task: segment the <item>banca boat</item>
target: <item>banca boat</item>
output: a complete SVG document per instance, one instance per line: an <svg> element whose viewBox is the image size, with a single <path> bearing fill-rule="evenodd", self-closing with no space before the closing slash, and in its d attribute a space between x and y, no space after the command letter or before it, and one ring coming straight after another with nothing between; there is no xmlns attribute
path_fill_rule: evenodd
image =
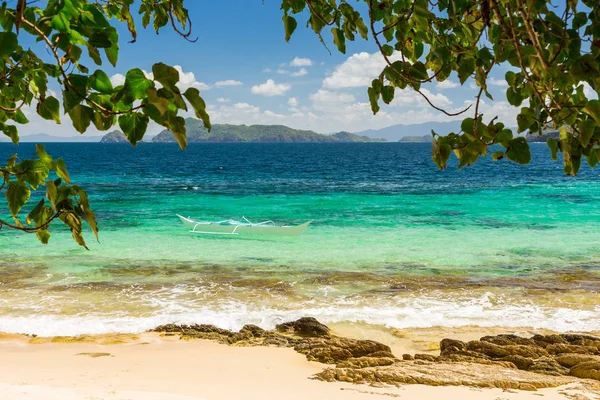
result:
<svg viewBox="0 0 600 400"><path fill-rule="evenodd" d="M226 220L214 222L202 221L198 221L176 214L183 223L185 227L189 228L192 233L204 234L225 235L253 234L260 235L291 236L297 236L304 232L312 221L308 221L302 224L293 226L283 225L277 225L272 221L265 221L258 223L254 223L243 217L244 222L233 220Z"/></svg>

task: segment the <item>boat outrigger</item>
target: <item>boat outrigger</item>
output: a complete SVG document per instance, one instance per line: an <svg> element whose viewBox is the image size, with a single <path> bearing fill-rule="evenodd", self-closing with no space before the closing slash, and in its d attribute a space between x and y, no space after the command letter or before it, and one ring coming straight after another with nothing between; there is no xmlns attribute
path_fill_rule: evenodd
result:
<svg viewBox="0 0 600 400"><path fill-rule="evenodd" d="M183 223L185 227L190 228L192 233L204 234L225 235L253 234L262 235L289 236L297 236L304 232L308 226L313 221L309 221L302 224L293 226L281 225L277 225L272 221L265 221L258 223L254 223L243 217L244 222L233 220L226 220L215 222L197 221L190 218L186 218L178 214L177 215Z"/></svg>

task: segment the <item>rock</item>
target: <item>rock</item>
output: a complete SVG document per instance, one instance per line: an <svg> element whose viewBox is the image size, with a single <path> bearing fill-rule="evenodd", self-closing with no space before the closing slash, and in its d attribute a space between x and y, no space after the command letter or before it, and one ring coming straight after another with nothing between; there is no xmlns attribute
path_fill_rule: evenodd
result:
<svg viewBox="0 0 600 400"><path fill-rule="evenodd" d="M376 357L395 358L388 346L374 341L366 340L359 340L332 336L327 338L311 339L307 339L303 340L294 347L295 350L306 355L307 359L311 361L317 361L325 363L333 364L353 358L366 357Z"/></svg>
<svg viewBox="0 0 600 400"><path fill-rule="evenodd" d="M394 364L397 360L395 358L383 357L361 357L359 358L351 358L345 361L343 361L336 366L339 368L360 368L375 367L386 366Z"/></svg>
<svg viewBox="0 0 600 400"><path fill-rule="evenodd" d="M600 356L587 355L581 354L561 354L560 356L556 357L556 361L561 365L567 368L571 368L578 364L585 362L594 361L600 362Z"/></svg>
<svg viewBox="0 0 600 400"><path fill-rule="evenodd" d="M436 361L438 357L432 356L434 355L424 354L415 354L414 357L415 360L420 360L434 362Z"/></svg>
<svg viewBox="0 0 600 400"><path fill-rule="evenodd" d="M538 345L545 347L549 344L568 344L568 341L566 339L559 335L534 335L531 339L535 341Z"/></svg>
<svg viewBox="0 0 600 400"><path fill-rule="evenodd" d="M530 371L539 373L549 375L557 376L568 375L569 371L568 369L562 366L555 360L551 358L547 357L543 357L535 360L533 364L527 369Z"/></svg>
<svg viewBox="0 0 600 400"><path fill-rule="evenodd" d="M472 341L467 343L467 349L471 351L487 355L492 358L503 358L512 355L517 355L530 358L536 358L549 355L543 348L535 346L515 345L507 345L503 346L494 344L488 341Z"/></svg>
<svg viewBox="0 0 600 400"><path fill-rule="evenodd" d="M402 359L407 361L408 360L412 360L415 358L412 355L408 354L403 354L402 357Z"/></svg>
<svg viewBox="0 0 600 400"><path fill-rule="evenodd" d="M329 335L330 329L325 325L319 322L315 318L309 317L304 317L294 321L281 324L276 326L277 331L284 333L290 333L295 334L300 336L313 337L321 337Z"/></svg>
<svg viewBox="0 0 600 400"><path fill-rule="evenodd" d="M510 355L508 356L503 358L502 361L510 362L515 365L515 367L521 370L528 370L534 363L534 362L531 358L527 358L519 355Z"/></svg>
<svg viewBox="0 0 600 400"><path fill-rule="evenodd" d="M597 347L584 345L564 344L551 344L546 347L546 350L551 354L575 353L582 354L591 354L589 355L599 354Z"/></svg>
<svg viewBox="0 0 600 400"><path fill-rule="evenodd" d="M581 378L589 379L600 380L600 362L596 361L589 361L587 362L583 362L576 365L570 369L569 374L576 377Z"/></svg>
<svg viewBox="0 0 600 400"><path fill-rule="evenodd" d="M440 350L442 354L447 351L452 352L466 350L466 343L458 340L448 339L443 339L440 343Z"/></svg>
<svg viewBox="0 0 600 400"><path fill-rule="evenodd" d="M486 336L481 338L480 341L487 342L502 346L516 345L525 346L535 346L537 345L535 341L531 339L524 338L514 335L503 334L495 336Z"/></svg>

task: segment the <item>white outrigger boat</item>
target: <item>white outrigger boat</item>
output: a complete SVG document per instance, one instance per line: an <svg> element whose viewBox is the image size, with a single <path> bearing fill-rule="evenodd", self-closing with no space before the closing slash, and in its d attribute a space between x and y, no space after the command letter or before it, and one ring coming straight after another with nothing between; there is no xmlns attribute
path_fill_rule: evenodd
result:
<svg viewBox="0 0 600 400"><path fill-rule="evenodd" d="M309 221L302 224L293 226L281 225L277 225L272 221L265 221L258 223L253 223L246 218L242 217L245 222L230 220L225 220L216 222L196 221L190 218L186 218L178 214L177 215L183 223L185 227L190 228L192 233L204 234L225 235L253 234L262 235L289 236L297 236L304 232L308 226L313 221Z"/></svg>

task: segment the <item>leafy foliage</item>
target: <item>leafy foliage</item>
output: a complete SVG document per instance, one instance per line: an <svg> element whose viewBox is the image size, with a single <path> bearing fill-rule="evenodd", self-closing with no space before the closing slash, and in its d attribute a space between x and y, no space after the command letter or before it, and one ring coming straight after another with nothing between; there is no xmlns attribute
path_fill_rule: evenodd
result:
<svg viewBox="0 0 600 400"><path fill-rule="evenodd" d="M106 131L118 124L130 143L134 145L143 138L150 120L175 131L184 150L187 142L185 125L178 113L188 109L186 99L208 130L211 126L205 104L196 89L186 91L183 96L178 86L180 77L177 70L161 62L152 67L154 78L147 77L142 70L136 68L127 72L124 84L114 87L106 73L100 69L91 68L90 62L100 68L107 61L116 67L119 54L119 37L115 23L126 24L134 42L138 36L131 9L136 5L144 27L152 25L156 32L168 25L187 40L191 34L191 22L182 0L105 0L101 1L75 0L50 0L46 2L16 1L0 3L0 130L16 144L20 141L16 124L28 123L22 108L33 107L42 118L61 124L61 113L68 114L76 130L84 134L92 124L99 130ZM63 160L53 161L42 146L38 146L38 159L18 161L15 154L0 172L3 179L0 191L4 190L14 225L0 219L0 225L35 233L42 243L48 243L50 235L46 228L57 218L70 228L75 241L86 248L82 233L82 221L86 221L97 238L97 225L85 191L77 185L69 186L70 178ZM46 186L46 195L30 212L24 222L18 216L38 186ZM23 45L33 40L44 42L54 62L46 62L33 50ZM57 82L62 88L60 99L50 95L49 82Z"/></svg>
<svg viewBox="0 0 600 400"><path fill-rule="evenodd" d="M386 63L379 77L373 81L368 93L373 113L380 111L379 102L389 103L393 99L395 90L411 89L420 95L435 109L449 116L461 115L471 111L473 116L464 119L461 131L443 136L433 133L433 159L440 169L446 168L448 157L453 153L460 159L459 167L472 164L481 156L486 156L489 147L499 143L505 150L493 152L493 160L505 158L521 164L530 162L528 143L521 137L515 138L512 131L494 118L485 120L479 109L482 95L492 99L488 89L488 77L494 68L508 69L505 77L508 84L506 98L511 105L521 109L517 118L518 132L531 132L541 136L543 129L564 129L558 144L550 142L551 150L563 152L565 174L576 175L583 156L591 166L596 165L600 139L600 101L589 98L584 89L586 84L597 94L600 88L600 3L595 0L568 0L554 4L547 0L363 0L357 2L328 0L282 0L286 41L293 32L291 18L308 15L307 25L325 42L321 35L326 28L330 30L334 44L340 52L345 53L347 41L354 41L357 36L373 39ZM473 79L479 90L472 105L462 110L444 110L433 103L421 89L424 83L449 80L455 74L463 85Z"/></svg>

